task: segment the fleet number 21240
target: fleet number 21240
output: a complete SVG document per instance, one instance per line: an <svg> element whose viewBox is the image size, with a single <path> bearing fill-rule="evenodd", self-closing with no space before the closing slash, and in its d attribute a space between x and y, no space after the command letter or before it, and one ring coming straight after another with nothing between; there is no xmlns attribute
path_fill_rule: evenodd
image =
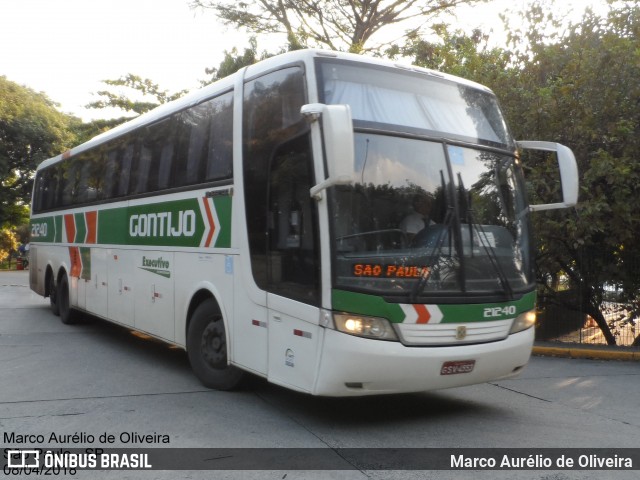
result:
<svg viewBox="0 0 640 480"><path fill-rule="evenodd" d="M515 305L508 305L510 306L498 307L488 307L484 309L484 317L487 318L503 317L506 316L515 315L517 310Z"/></svg>

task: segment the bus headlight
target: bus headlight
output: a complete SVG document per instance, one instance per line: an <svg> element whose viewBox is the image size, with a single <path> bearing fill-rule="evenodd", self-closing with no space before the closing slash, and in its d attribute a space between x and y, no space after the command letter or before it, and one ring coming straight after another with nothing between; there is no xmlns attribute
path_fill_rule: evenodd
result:
<svg viewBox="0 0 640 480"><path fill-rule="evenodd" d="M368 338L395 341L399 340L393 328L388 320L382 318L357 315L343 314L333 313L335 327L339 331L353 335Z"/></svg>
<svg viewBox="0 0 640 480"><path fill-rule="evenodd" d="M525 330L531 327L535 324L536 320L536 314L534 310L533 310L520 314L514 321L511 328L509 333L512 334Z"/></svg>

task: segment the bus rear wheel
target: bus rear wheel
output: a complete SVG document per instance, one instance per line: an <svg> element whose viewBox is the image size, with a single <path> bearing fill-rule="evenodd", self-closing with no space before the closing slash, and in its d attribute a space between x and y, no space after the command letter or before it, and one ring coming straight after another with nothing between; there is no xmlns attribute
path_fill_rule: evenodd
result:
<svg viewBox="0 0 640 480"><path fill-rule="evenodd" d="M71 307L70 298L69 283L66 274L61 277L56 294L56 302L58 306L61 321L65 324L75 324L77 321L77 312Z"/></svg>
<svg viewBox="0 0 640 480"><path fill-rule="evenodd" d="M231 390L238 386L243 377L243 372L238 368L228 364L226 336L226 331L223 320L216 303L213 299L208 299L199 305L193 313L187 335L187 351L191 366L198 379L205 387L221 390Z"/></svg>
<svg viewBox="0 0 640 480"><path fill-rule="evenodd" d="M57 289L55 283L53 274L48 274L49 291L50 307L53 314L59 317L60 313L59 306L57 298Z"/></svg>

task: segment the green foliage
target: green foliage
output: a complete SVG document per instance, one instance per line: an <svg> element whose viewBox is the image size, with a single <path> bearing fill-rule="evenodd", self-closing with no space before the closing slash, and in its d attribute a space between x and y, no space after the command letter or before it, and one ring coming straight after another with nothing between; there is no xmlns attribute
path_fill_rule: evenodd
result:
<svg viewBox="0 0 640 480"><path fill-rule="evenodd" d="M203 85L207 85L234 73L244 67L249 66L273 55L264 51L258 54L258 47L256 37L251 37L249 41L249 48L245 48L241 55L235 47L230 51L225 50L225 55L218 67L210 68L204 71L211 76L210 80L201 82Z"/></svg>
<svg viewBox="0 0 640 480"><path fill-rule="evenodd" d="M71 130L77 138L77 144L83 143L93 138L94 137L130 120L130 117L120 117L112 119L99 119L84 123L78 119L71 122L70 127Z"/></svg>
<svg viewBox="0 0 640 480"><path fill-rule="evenodd" d="M600 310L606 285L620 285L629 297L635 297L640 288L640 246L636 240L640 234L640 216L635 208L635 200L640 194L640 120L640 6L633 2L613 3L607 17L601 17L588 10L580 22L569 25L555 15L552 2L536 1L521 16L516 27L509 28L511 50L487 48L486 37L476 31L470 36L460 32L451 33L443 26L433 27L441 39L436 43L414 37L401 49L391 53L410 55L417 63L475 80L492 88L499 97L515 138L558 141L571 147L576 155L581 176L580 202L576 210L539 213L533 216L534 231L538 239L538 275L543 285L550 286L548 279L567 275L576 294L555 299L569 307L589 314L596 319L609 343L616 343ZM534 191L552 190L558 185L549 183L540 164L527 166L527 176Z"/></svg>
<svg viewBox="0 0 640 480"><path fill-rule="evenodd" d="M10 229L4 228L0 230L0 262L4 262L9 256L13 252L17 250L18 246L16 236Z"/></svg>
<svg viewBox="0 0 640 480"><path fill-rule="evenodd" d="M130 73L117 79L105 80L102 82L112 87L122 87L129 92L139 94L142 100L132 100L129 95L121 93L115 93L109 90L103 90L96 93L103 99L87 104L87 108L103 109L104 108L116 108L128 113L132 112L138 115L151 110L162 104L166 103L179 98L187 93L186 89L169 95L169 90L162 90L159 85L148 79L144 79L136 75Z"/></svg>
<svg viewBox="0 0 640 480"><path fill-rule="evenodd" d="M21 219L16 216L16 209L29 203L31 193L33 172L39 163L46 159L62 152L74 143L75 138L69 127L71 119L57 110L55 104L44 95L10 81L3 76L0 79L0 225L13 224Z"/></svg>
<svg viewBox="0 0 640 480"><path fill-rule="evenodd" d="M640 193L640 166L637 161L640 150L640 51L638 47L640 23L640 7L623 5L610 11L605 19L588 11L578 24L570 25L562 37L552 44L540 32L555 25L558 20L540 15L542 5L536 3L526 18L535 28L528 30L529 51L523 52L516 58L522 70L518 88L508 94L514 99L519 99L534 108L524 109L511 102L508 111L518 136L551 139L570 145L576 155L581 175L580 204L575 212L542 215L534 217L536 231L544 251L538 262L541 277L560 271L569 276L573 287L578 293L570 307L588 313L597 321L609 343L616 343L601 313L605 285L622 285L628 293L640 291L640 253L635 240L640 232L640 219L634 207L634 200Z"/></svg>
<svg viewBox="0 0 640 480"><path fill-rule="evenodd" d="M407 36L405 44L401 46L394 46L387 50L386 54L393 59L400 56L412 59L413 64L458 76L491 86L499 93L501 85L508 85L513 81L512 77L517 74L511 67L511 52L497 47L489 47L489 36L476 29L469 35L462 31L458 30L452 32L446 24L435 24L430 28L438 40L430 41L417 34Z"/></svg>

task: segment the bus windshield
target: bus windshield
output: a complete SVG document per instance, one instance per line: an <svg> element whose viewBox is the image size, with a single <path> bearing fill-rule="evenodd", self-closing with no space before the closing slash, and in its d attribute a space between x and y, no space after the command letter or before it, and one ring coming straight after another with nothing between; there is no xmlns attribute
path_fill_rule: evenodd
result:
<svg viewBox="0 0 640 480"><path fill-rule="evenodd" d="M396 73L394 82L385 71L384 82L402 90L392 106L392 94L372 95L362 93L377 90L377 85L357 84L353 75L348 86L335 95L342 65L326 64L323 73L324 99L326 103L346 103L352 106L355 129L355 169L351 184L333 187L330 191L334 264L334 284L336 288L380 295L403 302L417 302L466 296L510 298L533 288L532 259L528 237L528 212L520 169L500 112L492 95L452 83L448 85L425 75L420 81L422 91L431 92L432 85L442 96L432 111L419 93L409 101L407 83L411 83L414 92L419 90L415 76ZM359 79L377 79L377 72L358 74Z"/></svg>

